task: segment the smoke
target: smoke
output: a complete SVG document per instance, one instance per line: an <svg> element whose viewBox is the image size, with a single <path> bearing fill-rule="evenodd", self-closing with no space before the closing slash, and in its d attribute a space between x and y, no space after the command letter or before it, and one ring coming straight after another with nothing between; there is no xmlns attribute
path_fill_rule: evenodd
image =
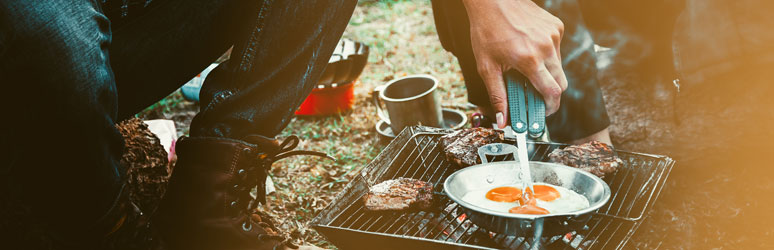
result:
<svg viewBox="0 0 774 250"><path fill-rule="evenodd" d="M584 27L582 23L576 23L573 30L575 31L569 39L571 40L573 45L575 45L570 52L565 53L562 59L564 65L565 65L581 56L585 52L593 50L595 44L588 30Z"/></svg>
<svg viewBox="0 0 774 250"><path fill-rule="evenodd" d="M614 64L626 67L638 67L642 61L652 56L657 49L653 42L643 39L643 35L634 30L632 24L623 18L638 7L611 1L598 0L594 1L582 0L544 0L541 5L548 11L560 18L566 27L562 44L563 64L567 65L576 60L583 60L584 53L589 53L596 60L596 64L587 66L595 66L599 68L604 68ZM604 53L604 56L599 56L598 53Z"/></svg>
<svg viewBox="0 0 774 250"><path fill-rule="evenodd" d="M610 66L614 63L618 65L629 67L636 66L639 62L648 57L652 52L652 47L646 44L641 42L641 40L625 34L625 32L611 32L604 35L604 39L597 39L600 40L607 41L607 43L595 43L595 52L597 55L597 68L606 68ZM604 56L599 55L604 53Z"/></svg>
<svg viewBox="0 0 774 250"><path fill-rule="evenodd" d="M586 25L579 3L574 0L544 0L542 3L543 8L559 18L565 24L565 30L562 42L562 62L565 67L578 67L574 61L579 60L587 60L580 65L581 67L600 66L607 66L609 62L601 65L597 65L593 63L588 63L590 58L580 58L589 53L592 61L597 61L597 56L595 46L595 41ZM613 49L620 47L623 40L612 46L604 46ZM589 72L585 68L579 72ZM623 36L618 37L623 39Z"/></svg>

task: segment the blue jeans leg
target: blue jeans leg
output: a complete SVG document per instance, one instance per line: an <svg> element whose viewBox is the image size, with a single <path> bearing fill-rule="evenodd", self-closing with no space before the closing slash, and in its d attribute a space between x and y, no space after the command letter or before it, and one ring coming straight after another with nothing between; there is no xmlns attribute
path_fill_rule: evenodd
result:
<svg viewBox="0 0 774 250"><path fill-rule="evenodd" d="M108 53L111 40L110 23L102 13L97 1L81 0L36 1L9 0L0 2L0 21L3 25L3 41L0 68L4 96L0 100L5 119L0 126L0 171L4 179L0 181L4 211L22 211L33 219L14 225L4 225L14 229L2 232L19 233L35 224L47 231L56 232L64 241L80 238L85 230L98 220L111 205L119 191L123 172L119 165L124 140L113 126L117 115L117 93ZM3 221L12 224L6 213Z"/></svg>

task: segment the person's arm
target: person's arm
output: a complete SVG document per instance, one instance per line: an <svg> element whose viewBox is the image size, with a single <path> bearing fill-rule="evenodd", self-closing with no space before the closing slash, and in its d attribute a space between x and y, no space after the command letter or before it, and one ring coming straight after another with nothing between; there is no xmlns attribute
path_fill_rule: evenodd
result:
<svg viewBox="0 0 774 250"><path fill-rule="evenodd" d="M610 135L609 130L609 126L606 128L586 137L574 140L569 143L574 144L581 144L586 143L592 141L598 141L603 142L609 145L613 145Z"/></svg>
<svg viewBox="0 0 774 250"><path fill-rule="evenodd" d="M547 115L558 111L561 93L567 88L567 81L562 67L560 49L560 43L564 29L563 23L559 19L538 6L530 0L463 0L470 21L471 41L473 50L477 63L477 68L486 86L492 106L494 109L498 127L502 128L506 126L508 114L507 100L502 73L509 69L515 69L524 74L542 95L545 99Z"/></svg>

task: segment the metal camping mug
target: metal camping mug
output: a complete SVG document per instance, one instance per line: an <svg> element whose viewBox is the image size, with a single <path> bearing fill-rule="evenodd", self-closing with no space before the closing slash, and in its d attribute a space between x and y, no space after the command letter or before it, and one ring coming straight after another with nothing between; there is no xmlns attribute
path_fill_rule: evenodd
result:
<svg viewBox="0 0 774 250"><path fill-rule="evenodd" d="M440 127L442 120L443 122L442 110L436 90L438 85L438 80L430 75L420 74L422 75L412 75L392 80L385 84L375 88L372 97L378 116L384 121L389 124L396 135L407 126L417 125L421 125L433 127ZM381 102L384 102L387 112L381 107Z"/></svg>

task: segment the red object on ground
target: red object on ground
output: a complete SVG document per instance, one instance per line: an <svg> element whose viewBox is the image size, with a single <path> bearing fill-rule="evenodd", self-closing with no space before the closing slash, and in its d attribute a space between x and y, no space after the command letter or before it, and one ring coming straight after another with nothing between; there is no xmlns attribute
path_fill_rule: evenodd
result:
<svg viewBox="0 0 774 250"><path fill-rule="evenodd" d="M294 114L304 116L313 116L334 115L351 109L354 103L354 85L367 63L369 48L364 44L346 39L342 39L338 44L316 86Z"/></svg>
<svg viewBox="0 0 774 250"><path fill-rule="evenodd" d="M328 115L337 114L351 109L354 103L354 82L332 86L326 86L322 88L316 87L301 105L299 109L294 113L298 115L314 116L319 115Z"/></svg>

